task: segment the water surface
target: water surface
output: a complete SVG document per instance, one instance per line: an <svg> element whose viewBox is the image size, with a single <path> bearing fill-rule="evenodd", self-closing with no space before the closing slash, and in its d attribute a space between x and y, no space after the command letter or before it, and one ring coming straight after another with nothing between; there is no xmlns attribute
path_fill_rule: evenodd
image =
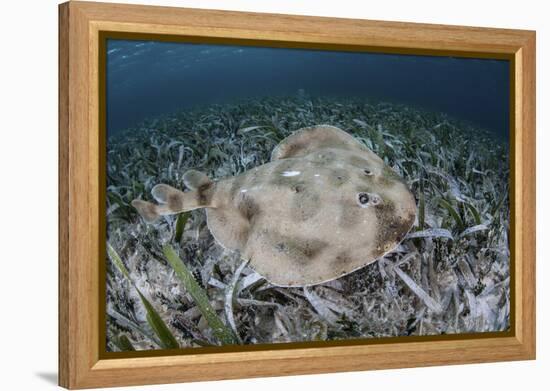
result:
<svg viewBox="0 0 550 391"><path fill-rule="evenodd" d="M479 59L291 49L222 45L212 45L109 39L107 45L107 129L111 134L136 125L145 119L192 107L272 96L287 96L292 95L362 97L405 104L424 109L445 113L491 131L500 138L507 138L509 125L509 62L505 60Z"/></svg>

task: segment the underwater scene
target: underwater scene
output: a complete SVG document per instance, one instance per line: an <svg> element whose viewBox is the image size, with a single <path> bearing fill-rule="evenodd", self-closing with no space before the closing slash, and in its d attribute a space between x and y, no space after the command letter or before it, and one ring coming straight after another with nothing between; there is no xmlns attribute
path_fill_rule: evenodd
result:
<svg viewBox="0 0 550 391"><path fill-rule="evenodd" d="M494 332L510 330L510 150L509 139L510 63L504 60L170 42L108 39L105 70L107 153L106 351L111 352L244 345Z"/></svg>

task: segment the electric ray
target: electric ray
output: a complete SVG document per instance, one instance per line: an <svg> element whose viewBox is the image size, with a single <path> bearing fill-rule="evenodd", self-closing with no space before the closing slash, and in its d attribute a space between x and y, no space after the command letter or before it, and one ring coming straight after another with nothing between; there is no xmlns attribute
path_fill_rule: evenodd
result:
<svg viewBox="0 0 550 391"><path fill-rule="evenodd" d="M174 214L199 208L206 208L207 224L212 235L223 247L238 251L258 273L277 286L309 286L335 279L367 265L395 248L405 236L412 226L416 215L415 199L403 180L373 152L343 130L329 125L319 125L298 130L283 140L272 152L271 161L231 178L213 181L204 174L194 170L184 173L184 183L191 191L184 192L164 184L155 185L151 193L159 205L136 199L131 203L147 222L152 222L162 215Z"/></svg>

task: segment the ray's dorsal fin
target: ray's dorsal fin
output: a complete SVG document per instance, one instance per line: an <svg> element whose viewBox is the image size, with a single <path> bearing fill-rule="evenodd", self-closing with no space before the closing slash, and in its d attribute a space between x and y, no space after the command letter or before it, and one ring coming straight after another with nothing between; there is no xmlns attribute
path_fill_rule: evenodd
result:
<svg viewBox="0 0 550 391"><path fill-rule="evenodd" d="M337 148L361 152L365 152L366 148L353 137L339 128L329 125L317 125L310 127L302 128L296 131L279 143L272 152L271 161L288 158L305 156L313 151L326 148Z"/></svg>
<svg viewBox="0 0 550 391"><path fill-rule="evenodd" d="M159 204L156 204L146 201L138 199L133 200L131 204L144 219L147 223L152 223L159 219L160 216L177 214L183 212L206 207L214 207L211 203L214 190L214 183L204 176L208 181L196 182L200 183L199 187L189 192L183 192L168 185L164 184L159 184L153 187L151 192L153 197Z"/></svg>
<svg viewBox="0 0 550 391"><path fill-rule="evenodd" d="M183 179L185 186L192 190L196 190L210 185L213 183L205 174L196 170L189 170L184 173Z"/></svg>

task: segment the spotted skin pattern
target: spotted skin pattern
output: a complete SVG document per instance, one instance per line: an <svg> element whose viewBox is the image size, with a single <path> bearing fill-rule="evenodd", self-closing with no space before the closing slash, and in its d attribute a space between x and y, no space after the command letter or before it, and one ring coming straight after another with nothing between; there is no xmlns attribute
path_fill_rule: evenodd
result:
<svg viewBox="0 0 550 391"><path fill-rule="evenodd" d="M215 239L225 248L238 251L258 273L277 286L309 286L332 280L369 264L396 247L413 225L416 214L415 200L402 178L389 167L375 154L344 131L327 124L298 130L284 140L273 150L271 162L254 168L238 176L213 182L204 175L193 170L185 184L193 191L183 192L165 185L157 185L167 194L154 196L161 205L155 205L139 200L134 201L136 207L147 221L151 221L152 208L156 208L159 215L206 207L208 226Z"/></svg>

